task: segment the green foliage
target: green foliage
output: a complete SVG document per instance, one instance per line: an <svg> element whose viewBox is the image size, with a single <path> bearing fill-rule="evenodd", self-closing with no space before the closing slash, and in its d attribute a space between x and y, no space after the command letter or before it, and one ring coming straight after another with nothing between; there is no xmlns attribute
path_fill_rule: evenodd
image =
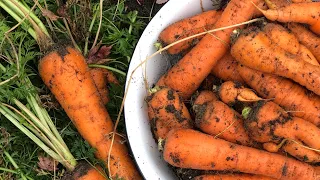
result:
<svg viewBox="0 0 320 180"><path fill-rule="evenodd" d="M16 24L15 20L6 14L0 16L0 41L1 45L0 52L0 82L1 82L15 75L17 72L16 54L18 57L20 70L17 78L4 85L0 86L0 102L5 102L10 104L13 97L23 101L29 92L47 95L49 91L43 84L37 72L37 65L38 61L42 55L36 41L30 36L26 30L20 27L9 33L8 36L17 50L15 55L9 40L5 38L5 33ZM105 1L103 8L101 28L98 40L103 45L112 45L111 53L108 58L111 58L104 65L126 72L135 46L142 31L146 24L138 18L138 11L127 12L125 4L125 1L120 1L117 8L116 4ZM0 127L10 134L8 137L0 136L0 143L11 156L21 169L24 174L35 179L53 179L53 177L59 179L65 171L61 165L56 173L40 170L37 164L39 155L44 153L41 149L1 115L0 116ZM82 51L85 49L85 40L88 39L88 51L93 44L99 25L99 0L90 1L90 7L86 7L91 11L85 16L75 16L83 11L80 1L74 0L67 0L70 2L68 12L69 16L67 21L70 27L70 31L73 37ZM60 107L56 109L50 109L49 114L55 121L55 125L69 148L77 160L85 159L94 164L101 163L94 156L95 149L91 148L87 142L80 136L74 126ZM125 77L115 73L119 79L121 86L109 84L110 100L107 106L109 113L114 121L118 114L123 96ZM44 17L39 7L35 7L34 12L45 24L53 39L57 42L61 39L70 41L70 35L67 31L64 23L61 18L48 24L48 18ZM48 9L52 12L56 14L58 7L55 0L39 0L39 4L44 8L46 2ZM0 167L6 168L14 170L12 165L3 155L0 148ZM0 170L0 179L8 179L9 176L15 179L20 179L19 175ZM123 114L118 128L122 134L125 130ZM25 79L27 76L36 87L27 86L21 79ZM30 7L34 6L34 0L19 0ZM95 14L97 15L95 21L93 21ZM90 31L90 24L94 23ZM9 59L3 59L4 56Z"/></svg>

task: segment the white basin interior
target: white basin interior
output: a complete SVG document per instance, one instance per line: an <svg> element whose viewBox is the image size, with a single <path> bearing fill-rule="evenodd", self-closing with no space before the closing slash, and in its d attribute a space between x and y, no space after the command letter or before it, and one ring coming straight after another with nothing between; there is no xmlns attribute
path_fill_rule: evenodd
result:
<svg viewBox="0 0 320 180"><path fill-rule="evenodd" d="M170 65L168 58L164 55L157 55L151 59L144 65L136 70L132 76L126 99L124 113L125 111L125 120L128 138L134 157L145 179L149 180L160 179L166 180L177 179L173 172L164 161L161 157L154 139L151 132L147 112L147 107L145 101L147 93L144 81L145 76L150 88L159 78L167 70ZM170 0L155 16L144 31L137 45L132 58L128 73L126 86L128 86L130 77L134 69L148 56L152 55L157 50L154 46L161 31L170 24L184 18L192 16L201 12L200 0ZM212 2L211 0L202 0L203 6L206 10L213 9Z"/></svg>

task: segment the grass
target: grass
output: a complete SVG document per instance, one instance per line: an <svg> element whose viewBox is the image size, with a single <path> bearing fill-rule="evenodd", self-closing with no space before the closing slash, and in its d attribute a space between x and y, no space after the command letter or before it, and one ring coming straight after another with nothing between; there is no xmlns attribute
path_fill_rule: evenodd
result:
<svg viewBox="0 0 320 180"><path fill-rule="evenodd" d="M126 2L120 0L118 4L105 1L101 12L99 6L100 1L96 0L92 0L90 4L82 3L86 1L67 0L67 9L63 17L55 20L50 12L57 12L60 8L56 0L38 0L39 4L34 7L34 12L45 24L50 34L55 39L68 39L69 43L73 44L81 50L84 54L88 55L92 46L98 44L112 46L110 54L103 64L92 64L91 67L104 67L114 72L120 82L121 86L109 84L110 96L110 101L107 105L108 110L113 120L115 120L118 113L123 95L126 74L134 48L140 36L142 31L146 25L138 15L138 11L127 11L126 6ZM0 11L0 34L1 48L9 51L1 51L1 57L0 64L5 66L0 68L1 83L4 79L7 79L15 74L18 65L21 71L11 82L4 86L0 86L0 93L8 98L0 98L1 101L12 105L11 97L15 97L23 99L28 88L12 83L22 78L22 74L26 75L36 87L36 91L41 97L42 104L47 110L63 139L66 143L74 157L78 160L85 160L94 163L102 163L94 157L94 150L81 137L62 109L54 99L47 88L43 84L37 73L37 63L41 56L39 48L28 32L30 32L30 25L24 22L9 34L14 46L18 49L19 59L23 59L24 63L10 66L3 57L14 57L14 55L6 52L11 52L12 48L4 38L5 32L17 24L16 20L12 18L4 11ZM9 121L5 117L0 115L0 179L61 179L66 171L62 165L58 165L57 171L49 171L39 168L38 164L40 156L48 156L35 143L28 138ZM122 115L118 129L120 133L125 133L125 127ZM35 4L33 0L21 0L22 3L27 4L31 7ZM102 11L102 18L99 17ZM47 13L49 16L42 16Z"/></svg>

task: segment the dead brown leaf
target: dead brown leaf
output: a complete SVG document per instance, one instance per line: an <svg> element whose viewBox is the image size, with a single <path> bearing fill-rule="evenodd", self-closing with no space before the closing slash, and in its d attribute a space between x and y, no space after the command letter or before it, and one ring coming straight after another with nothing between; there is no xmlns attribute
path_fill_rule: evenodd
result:
<svg viewBox="0 0 320 180"><path fill-rule="evenodd" d="M41 155L38 158L39 162L38 163L39 168L43 170L52 171L58 170L57 166L58 164L59 163L52 158L50 157L45 157Z"/></svg>

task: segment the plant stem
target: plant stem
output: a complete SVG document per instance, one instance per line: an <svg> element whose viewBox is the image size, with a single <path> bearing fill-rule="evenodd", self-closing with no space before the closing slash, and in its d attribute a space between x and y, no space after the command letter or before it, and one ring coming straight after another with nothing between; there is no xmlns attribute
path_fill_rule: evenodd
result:
<svg viewBox="0 0 320 180"><path fill-rule="evenodd" d="M103 65L95 64L89 64L88 66L90 67L103 68L117 73L123 76L127 76L125 75L127 74L122 71L115 68Z"/></svg>
<svg viewBox="0 0 320 180"><path fill-rule="evenodd" d="M14 167L15 169L19 170L20 168L19 167L7 151L4 150L4 153L5 155ZM21 172L19 172L20 175L23 180L27 180L27 179L23 173Z"/></svg>
<svg viewBox="0 0 320 180"><path fill-rule="evenodd" d="M37 37L35 31L29 26L31 25L28 25L24 22L22 22L22 18L21 18L13 11L6 5L1 1L3 0L0 0L0 7L1 7L9 14L17 21L22 24L23 29L25 29L35 40L36 38Z"/></svg>
<svg viewBox="0 0 320 180"><path fill-rule="evenodd" d="M51 149L47 146L38 138L25 127L18 122L12 115L14 113L6 113L11 110L8 109L8 108L1 104L0 105L0 113L2 114L11 122L20 130L25 134L34 142L48 154L53 158L59 162L67 168L67 169L72 171L73 170L75 166L74 166L68 161L64 159Z"/></svg>

